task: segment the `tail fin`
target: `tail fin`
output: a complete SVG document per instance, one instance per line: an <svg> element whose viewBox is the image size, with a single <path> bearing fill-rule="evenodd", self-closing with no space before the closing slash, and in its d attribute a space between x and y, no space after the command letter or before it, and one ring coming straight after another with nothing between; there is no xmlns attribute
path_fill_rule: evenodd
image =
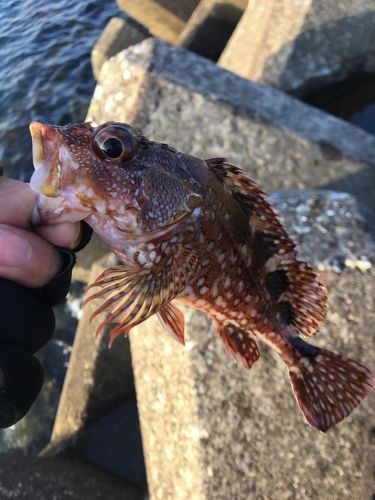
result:
<svg viewBox="0 0 375 500"><path fill-rule="evenodd" d="M375 376L364 366L348 358L326 350L311 346L300 339L295 338L300 347L295 346L303 355L296 365L290 367L289 372L294 393L299 407L308 423L322 432L326 432L329 428L342 420L352 412L375 385Z"/></svg>

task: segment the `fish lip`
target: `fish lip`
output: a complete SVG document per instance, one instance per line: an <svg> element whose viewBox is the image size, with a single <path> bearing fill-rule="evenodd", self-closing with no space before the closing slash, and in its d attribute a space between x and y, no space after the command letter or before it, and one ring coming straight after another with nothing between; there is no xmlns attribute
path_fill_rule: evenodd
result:
<svg viewBox="0 0 375 500"><path fill-rule="evenodd" d="M33 190L48 197L58 197L61 193L62 175L61 170L61 166L59 158L59 139L58 134L55 128L35 121L32 121L29 127L32 140L33 162L35 171L31 179L30 184Z"/></svg>
<svg viewBox="0 0 375 500"><path fill-rule="evenodd" d="M44 164L45 158L45 154L42 137L41 124L38 122L33 121L30 124L29 128L32 140L32 152L34 169L37 170Z"/></svg>

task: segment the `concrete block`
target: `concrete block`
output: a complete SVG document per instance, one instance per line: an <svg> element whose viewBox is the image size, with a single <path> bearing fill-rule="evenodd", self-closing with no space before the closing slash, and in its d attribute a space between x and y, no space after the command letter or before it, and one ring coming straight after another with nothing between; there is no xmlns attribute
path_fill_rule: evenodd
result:
<svg viewBox="0 0 375 500"><path fill-rule="evenodd" d="M268 191L287 188L321 188L351 192L375 215L375 198L369 195L369 186L375 185L375 171L374 162L375 138L351 125L304 104L274 89L241 78L224 70L210 61L183 49L169 46L161 41L149 39L124 51L106 63L107 78L97 85L88 113L88 119L98 123L114 120L130 123L141 129L148 138L161 142L167 142L182 151L203 158L223 156L245 169L252 178ZM375 222L375 216L368 220Z"/></svg>
<svg viewBox="0 0 375 500"><path fill-rule="evenodd" d="M123 403L126 398L133 393L134 389L128 341L123 337L117 345L108 350L108 338L105 334L96 340L94 334L100 318L95 319L90 325L89 318L98 305L98 301L94 300L85 307L79 322L65 379L51 439L51 447L62 440L67 440L74 435L86 425L88 418L92 421L105 414L118 404ZM111 254L98 261L93 265L89 282L93 282L98 275L105 269L117 263L116 258Z"/></svg>
<svg viewBox="0 0 375 500"><path fill-rule="evenodd" d="M245 9L248 0L232 0L223 2L222 0L202 0L199 4L186 24L179 38L179 45L212 60L217 61L226 45Z"/></svg>
<svg viewBox="0 0 375 500"><path fill-rule="evenodd" d="M375 71L375 5L373 0L345 0L338 2L334 0L261 0L250 0L246 11L221 56L219 63L224 67L246 78L273 86L295 95L302 95L315 90L327 84L341 80L358 71Z"/></svg>
<svg viewBox="0 0 375 500"><path fill-rule="evenodd" d="M107 24L101 35L94 46L91 53L91 62L95 79L99 80L101 69L104 63L110 58L121 51L132 45L134 45L151 36L148 30L130 18L125 19L116 17L113 17Z"/></svg>
<svg viewBox="0 0 375 500"><path fill-rule="evenodd" d="M173 44L177 42L179 34L180 34L184 26L184 21L166 6L164 6L164 2L159 2L155 0L139 0L135 1L131 0L117 0L117 2L119 9L124 11L148 29L152 35Z"/></svg>

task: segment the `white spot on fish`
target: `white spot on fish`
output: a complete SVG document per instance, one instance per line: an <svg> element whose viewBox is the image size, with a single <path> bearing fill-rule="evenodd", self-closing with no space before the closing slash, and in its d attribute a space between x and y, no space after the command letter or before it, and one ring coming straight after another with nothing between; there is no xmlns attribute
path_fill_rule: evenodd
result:
<svg viewBox="0 0 375 500"><path fill-rule="evenodd" d="M226 307L227 305L226 301L220 296L218 296L215 301L216 304L221 307Z"/></svg>
<svg viewBox="0 0 375 500"><path fill-rule="evenodd" d="M142 253L141 252L138 256L138 261L140 265L144 265L146 262L146 258L144 254Z"/></svg>
<svg viewBox="0 0 375 500"><path fill-rule="evenodd" d="M106 211L106 204L102 201L98 201L95 206L96 209L99 213L104 214Z"/></svg>
<svg viewBox="0 0 375 500"><path fill-rule="evenodd" d="M224 261L225 257L225 253L223 252L219 254L217 258L218 262L221 263Z"/></svg>
<svg viewBox="0 0 375 500"><path fill-rule="evenodd" d="M218 294L218 283L216 280L212 286L211 290L211 294L214 299Z"/></svg>

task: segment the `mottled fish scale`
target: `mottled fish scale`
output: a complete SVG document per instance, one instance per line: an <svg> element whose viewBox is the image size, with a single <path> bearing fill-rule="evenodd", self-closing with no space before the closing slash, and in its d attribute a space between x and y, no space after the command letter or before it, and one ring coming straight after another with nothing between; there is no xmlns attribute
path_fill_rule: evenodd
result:
<svg viewBox="0 0 375 500"><path fill-rule="evenodd" d="M111 122L95 127L88 123L56 127L35 123L31 125L36 171L31 181L32 188L39 193L33 215L33 224L85 220L124 264L105 271L89 289L88 301L101 297L104 302L92 315L106 314L97 331L101 332L109 323L115 325L110 334L110 344L119 334L127 334L132 328L156 313L167 334L184 344L184 317L173 299L179 299L205 312L215 321L217 332L229 356L239 360L248 370L259 358L258 338L276 350L288 368L293 391L300 409L309 424L324 432L351 413L374 386L375 377L366 367L343 356L309 344L300 337L315 335L323 319L327 303L327 293L321 272L298 260L295 246L267 199L267 195L239 168L220 157L204 161L182 153L167 145L150 141L129 125Z"/></svg>

